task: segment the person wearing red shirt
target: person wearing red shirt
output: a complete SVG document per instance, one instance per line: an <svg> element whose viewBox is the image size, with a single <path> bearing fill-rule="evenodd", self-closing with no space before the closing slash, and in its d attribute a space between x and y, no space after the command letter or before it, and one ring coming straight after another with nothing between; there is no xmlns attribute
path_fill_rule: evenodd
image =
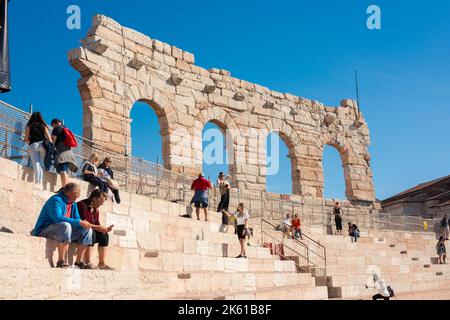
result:
<svg viewBox="0 0 450 320"><path fill-rule="evenodd" d="M293 219L292 220L293 238L299 239L297 238L299 238L302 240L301 226L301 222L298 214L295 214Z"/></svg>
<svg viewBox="0 0 450 320"><path fill-rule="evenodd" d="M196 211L197 220L200 220L200 208L203 208L205 216L205 221L208 221L208 209L207 211L208 203L208 194L207 190L212 188L210 182L204 177L202 173L200 173L197 179L193 181L191 186L191 190L195 190L194 196L191 201L191 205L194 203Z"/></svg>
<svg viewBox="0 0 450 320"><path fill-rule="evenodd" d="M90 223L93 230L92 235L92 243L86 250L84 256L85 264L92 268L90 261L92 252L91 248L98 242L98 248L99 258L98 269L107 270L113 270L105 263L106 255L106 251L109 241L109 237L108 233L112 230L113 226L105 227L100 224L99 217L99 209L103 204L107 198L106 194L99 189L96 189L90 194L89 198L78 202L77 205L80 216L81 219Z"/></svg>

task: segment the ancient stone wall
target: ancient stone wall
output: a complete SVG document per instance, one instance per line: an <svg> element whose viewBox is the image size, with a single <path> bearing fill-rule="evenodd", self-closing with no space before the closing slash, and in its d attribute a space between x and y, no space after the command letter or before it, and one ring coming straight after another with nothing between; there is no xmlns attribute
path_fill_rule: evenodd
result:
<svg viewBox="0 0 450 320"><path fill-rule="evenodd" d="M230 172L237 187L246 190L264 191L266 186L266 137L269 132L277 131L288 147L292 166L292 187L293 194L323 198L323 178L322 161L324 145L330 145L336 148L341 156L346 186L346 195L349 200L374 201L374 192L368 147L370 142L368 127L353 100L342 100L339 107L327 107L320 103L290 94L273 91L265 87L232 77L229 71L218 69L207 70L194 64L194 55L125 27L107 17L98 15L93 18L93 24L81 46L69 52L70 63L81 75L78 85L82 99L84 114L83 135L110 150L129 154L131 146L130 113L134 103L138 101L146 102L158 115L163 146L162 154L165 167L173 171L195 174L202 169L202 129L207 122L212 121L226 132L230 162Z"/></svg>

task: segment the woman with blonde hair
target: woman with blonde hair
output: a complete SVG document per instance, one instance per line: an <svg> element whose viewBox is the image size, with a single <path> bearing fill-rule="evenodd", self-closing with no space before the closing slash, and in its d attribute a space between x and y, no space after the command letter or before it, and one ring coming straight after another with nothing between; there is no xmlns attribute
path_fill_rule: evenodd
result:
<svg viewBox="0 0 450 320"><path fill-rule="evenodd" d="M97 166L99 159L97 155L98 154L93 153L87 161L83 164L81 172L82 172L83 180L88 182L96 186L105 193L108 194L109 190L108 184L102 181L101 178L101 173L99 173Z"/></svg>

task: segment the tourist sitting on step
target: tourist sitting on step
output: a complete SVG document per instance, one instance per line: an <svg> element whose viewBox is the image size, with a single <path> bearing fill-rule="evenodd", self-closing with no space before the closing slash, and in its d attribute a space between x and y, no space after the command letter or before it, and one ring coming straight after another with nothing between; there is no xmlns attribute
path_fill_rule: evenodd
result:
<svg viewBox="0 0 450 320"><path fill-rule="evenodd" d="M281 230L283 233L283 235L286 235L291 236L292 234L292 223L290 214L286 214L286 218L282 220L281 225Z"/></svg>
<svg viewBox="0 0 450 320"><path fill-rule="evenodd" d="M44 174L45 160L47 152L46 149L46 145L50 144L51 138L48 129L48 127L43 118L40 112L33 112L26 126L25 137L24 141L29 144L31 159L33 165L34 177L34 184L42 188L43 184L43 178Z"/></svg>
<svg viewBox="0 0 450 320"><path fill-rule="evenodd" d="M292 233L293 233L292 237L296 239L299 239L303 240L302 237L301 226L301 222L298 214L295 214L293 219L292 220Z"/></svg>
<svg viewBox="0 0 450 320"><path fill-rule="evenodd" d="M442 235L439 239L438 243L436 245L437 252L438 258L438 263L441 264L446 264L446 252L445 239Z"/></svg>
<svg viewBox="0 0 450 320"><path fill-rule="evenodd" d="M120 204L121 201L119 191L119 185L115 179L114 181L114 173L112 169L111 168L112 163L111 158L107 157L105 157L103 161L98 168L98 170L100 174L100 178L105 184L106 182L114 196L116 203Z"/></svg>
<svg viewBox="0 0 450 320"><path fill-rule="evenodd" d="M335 204L333 211L335 218L336 234L342 235L342 221L343 209L342 209L339 201L338 200Z"/></svg>
<svg viewBox="0 0 450 320"><path fill-rule="evenodd" d="M196 211L197 220L200 220L200 208L203 208L205 217L205 221L208 221L208 194L207 190L212 188L210 182L204 177L202 173L200 173L197 179L192 182L191 189L195 191L194 195L190 203L191 205L194 204Z"/></svg>
<svg viewBox="0 0 450 320"><path fill-rule="evenodd" d="M98 254L99 256L98 269L105 270L111 270L113 269L106 264L106 251L109 241L109 237L108 233L112 231L113 226L106 227L101 225L99 219L99 208L102 206L106 199L106 194L98 189L92 191L89 198L78 202L77 205L81 219L91 223L92 235L92 242L86 250L84 256L84 260L83 262L91 268L93 268L91 261L92 247L98 242Z"/></svg>
<svg viewBox="0 0 450 320"><path fill-rule="evenodd" d="M360 232L359 229L356 224L352 224L351 222L348 222L348 231L349 235L351 238L351 242L357 242L357 240L360 236Z"/></svg>
<svg viewBox="0 0 450 320"><path fill-rule="evenodd" d="M82 177L84 181L88 182L97 187L103 192L107 194L111 193L109 187L107 183L101 180L101 178L102 174L98 172L97 164L99 160L97 155L94 153L90 156L89 160L85 161L83 165L81 170L82 174Z"/></svg>
<svg viewBox="0 0 450 320"><path fill-rule="evenodd" d="M391 296L391 294L389 288L389 287L386 283L378 274L374 272L372 278L373 280L373 284L366 284L366 289L373 288L373 289L377 289L378 293L372 297L372 300L380 300L378 299L389 300Z"/></svg>
<svg viewBox="0 0 450 320"><path fill-rule="evenodd" d="M61 186L64 187L69 181L69 176L68 174L69 170L75 173L79 170L78 169L75 157L73 153L71 145L76 142L70 130L63 126L61 121L58 119L52 119L51 125L53 128L51 136L52 142L56 149L56 157L55 166L56 172L60 175L61 181Z"/></svg>
<svg viewBox="0 0 450 320"><path fill-rule="evenodd" d="M57 243L58 255L57 268L64 268L68 267L66 260L68 250L70 242L76 242L78 245L75 266L81 269L89 268L82 261L86 249L92 242L92 234L91 225L89 222L81 220L79 215L77 206L75 202L80 194L80 186L74 183L68 183L63 187L61 191L51 197L44 205L41 211L34 229L32 235L55 240Z"/></svg>
<svg viewBox="0 0 450 320"><path fill-rule="evenodd" d="M240 202L234 214L229 213L225 210L222 210L222 213L226 214L229 217L233 216L236 220L237 224L237 234L240 244L241 251L240 254L235 258L247 258L245 248L245 241L246 237L250 232L248 229L248 222L250 217L248 213L244 211L244 204Z"/></svg>

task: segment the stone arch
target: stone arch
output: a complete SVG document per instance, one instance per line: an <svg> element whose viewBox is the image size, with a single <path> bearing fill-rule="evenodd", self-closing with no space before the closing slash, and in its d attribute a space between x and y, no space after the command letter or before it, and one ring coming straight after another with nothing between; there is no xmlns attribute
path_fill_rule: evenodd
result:
<svg viewBox="0 0 450 320"><path fill-rule="evenodd" d="M276 132L286 145L288 149L289 155L291 162L291 172L292 194L296 194L298 195L302 194L301 182L300 153L300 137L291 125L286 122L279 119L270 119L265 122L262 128L268 131L265 134L266 138L271 132ZM263 149L266 150L266 147Z"/></svg>
<svg viewBox="0 0 450 320"><path fill-rule="evenodd" d="M222 108L214 106L209 107L201 110L196 114L194 122L194 159L196 167L201 170L203 162L202 135L204 126L209 122L211 122L217 125L223 133L226 140L226 149L227 151L229 164L228 165L233 184L238 185L239 183L237 175L237 166L236 162L237 154L237 148L240 136L240 130L236 122L230 114Z"/></svg>
<svg viewBox="0 0 450 320"><path fill-rule="evenodd" d="M345 138L339 137L336 133L332 135L328 134L322 136L321 143L321 154L320 169L318 173L318 179L321 185L320 188L319 196L322 197L324 196L324 188L323 165L323 154L325 145L330 146L337 150L340 156L344 175L345 185L345 195L350 201L353 197L353 187L351 174L352 170L352 163L355 158L353 154L352 148L350 148Z"/></svg>
<svg viewBox="0 0 450 320"><path fill-rule="evenodd" d="M158 90L141 84L140 86L135 85L130 87L127 91L126 100L124 107L124 116L128 124L125 133L125 141L129 148L128 152L131 154L132 147L131 134L131 111L134 104L139 101L144 103L151 107L157 116L160 127L160 132L162 143L162 155L164 167L171 169L172 167L171 159L172 141L171 133L175 125L178 121L177 113L169 99Z"/></svg>

